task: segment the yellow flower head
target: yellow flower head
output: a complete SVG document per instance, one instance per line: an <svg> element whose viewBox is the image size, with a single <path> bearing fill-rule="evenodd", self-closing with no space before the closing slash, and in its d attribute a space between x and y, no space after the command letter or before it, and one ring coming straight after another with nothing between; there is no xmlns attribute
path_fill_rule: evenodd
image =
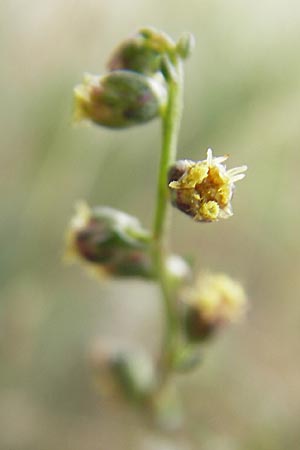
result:
<svg viewBox="0 0 300 450"><path fill-rule="evenodd" d="M215 157L212 156L212 150L208 148L206 160L195 162L190 160L178 161L171 169L169 175L169 187L171 191L172 201L173 205L199 222L211 222L219 220L221 218L229 218L232 214L231 201L235 185L235 182L244 178L248 166L243 166L227 170L224 163L229 156Z"/></svg>
<svg viewBox="0 0 300 450"><path fill-rule="evenodd" d="M194 288L190 291L189 304L193 305L206 320L212 322L218 321L233 322L241 318L245 310L246 304L246 296L242 285L225 274L205 274L199 277Z"/></svg>
<svg viewBox="0 0 300 450"><path fill-rule="evenodd" d="M224 274L211 274L207 273L200 276L193 287L188 289L185 293L184 300L187 310L187 319L188 333L192 338L201 339L208 336L220 326L228 323L235 322L242 318L246 310L247 302L246 295L241 284Z"/></svg>

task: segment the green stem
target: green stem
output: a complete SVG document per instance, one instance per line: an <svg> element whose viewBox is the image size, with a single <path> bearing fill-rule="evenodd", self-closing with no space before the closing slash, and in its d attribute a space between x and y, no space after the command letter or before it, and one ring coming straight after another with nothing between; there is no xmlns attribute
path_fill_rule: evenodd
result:
<svg viewBox="0 0 300 450"><path fill-rule="evenodd" d="M154 261L158 276L163 298L166 324L165 325L165 338L163 350L163 371L162 378L165 378L171 367L176 344L178 327L173 295L170 288L166 266L166 259L168 251L167 246L167 241L170 221L169 214L169 196L167 179L170 166L175 162L176 157L178 136L182 109L182 86L183 82L182 69L182 63L178 57L174 64L175 73L168 81L168 101L162 123L162 148L158 180L156 209L153 230L153 245Z"/></svg>

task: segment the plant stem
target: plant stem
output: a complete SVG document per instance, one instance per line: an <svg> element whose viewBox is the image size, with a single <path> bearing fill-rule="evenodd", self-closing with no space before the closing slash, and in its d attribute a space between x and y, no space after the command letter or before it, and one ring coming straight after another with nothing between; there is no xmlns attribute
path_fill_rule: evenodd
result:
<svg viewBox="0 0 300 450"><path fill-rule="evenodd" d="M168 252L167 243L170 222L169 211L169 196L167 179L170 166L175 162L179 129L182 109L182 86L183 82L182 67L182 61L177 57L174 66L175 71L173 76L168 81L168 101L162 121L162 147L158 180L156 208L153 231L153 245L154 261L162 293L165 313L165 338L163 350L163 371L162 378L165 378L171 367L176 343L178 327L177 322L177 316L174 304L173 293L170 289L166 264L166 260Z"/></svg>

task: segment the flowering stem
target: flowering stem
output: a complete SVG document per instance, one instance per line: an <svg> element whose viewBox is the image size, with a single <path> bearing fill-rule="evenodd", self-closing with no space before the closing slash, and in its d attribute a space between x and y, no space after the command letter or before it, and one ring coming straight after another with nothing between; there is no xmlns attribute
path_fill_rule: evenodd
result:
<svg viewBox="0 0 300 450"><path fill-rule="evenodd" d="M173 294L169 285L166 263L166 259L168 251L168 244L167 240L170 222L169 211L169 196L167 179L170 166L175 162L179 129L182 109L182 87L183 83L182 64L180 58L176 58L173 66L171 75L168 80L168 100L165 112L162 121L162 147L158 180L156 208L153 230L153 251L154 263L156 268L164 302L165 318L166 322L165 327L165 340L163 350L163 377L164 379L171 367L175 349L178 326L176 312L174 306Z"/></svg>

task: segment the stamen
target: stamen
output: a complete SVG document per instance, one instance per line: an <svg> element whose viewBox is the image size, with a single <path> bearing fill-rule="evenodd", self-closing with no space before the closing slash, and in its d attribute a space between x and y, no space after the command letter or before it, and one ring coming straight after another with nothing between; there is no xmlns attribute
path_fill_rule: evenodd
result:
<svg viewBox="0 0 300 450"><path fill-rule="evenodd" d="M228 154L223 156L212 158L214 159L214 163L221 163L227 160L229 156Z"/></svg>
<svg viewBox="0 0 300 450"><path fill-rule="evenodd" d="M245 173L241 173L243 174L239 174L232 176L230 176L232 182L235 182L243 179L246 175Z"/></svg>
<svg viewBox="0 0 300 450"><path fill-rule="evenodd" d="M212 164L212 149L209 148L207 151L207 164L210 168Z"/></svg>
<svg viewBox="0 0 300 450"><path fill-rule="evenodd" d="M246 171L247 171L248 168L245 164L244 166L240 166L240 167L233 168L227 171L227 174L231 177L236 176L234 175L240 174Z"/></svg>

